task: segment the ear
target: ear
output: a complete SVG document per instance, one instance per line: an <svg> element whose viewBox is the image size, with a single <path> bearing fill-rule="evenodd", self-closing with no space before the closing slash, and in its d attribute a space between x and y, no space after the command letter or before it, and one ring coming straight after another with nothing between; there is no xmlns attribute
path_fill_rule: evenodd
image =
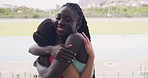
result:
<svg viewBox="0 0 148 78"><path fill-rule="evenodd" d="M78 31L79 27L78 25L76 28L76 31Z"/></svg>
<svg viewBox="0 0 148 78"><path fill-rule="evenodd" d="M78 21L76 27L76 29L79 29L80 25L81 27L82 22L80 21Z"/></svg>

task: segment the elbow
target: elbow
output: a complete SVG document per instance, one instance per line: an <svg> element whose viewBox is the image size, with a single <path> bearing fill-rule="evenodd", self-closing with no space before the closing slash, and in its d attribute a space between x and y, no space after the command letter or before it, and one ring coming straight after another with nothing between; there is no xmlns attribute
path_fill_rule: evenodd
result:
<svg viewBox="0 0 148 78"><path fill-rule="evenodd" d="M28 52L32 54L32 51L30 47L28 51Z"/></svg>
<svg viewBox="0 0 148 78"><path fill-rule="evenodd" d="M35 50L30 47L28 51L30 53L33 55L36 55L34 51Z"/></svg>

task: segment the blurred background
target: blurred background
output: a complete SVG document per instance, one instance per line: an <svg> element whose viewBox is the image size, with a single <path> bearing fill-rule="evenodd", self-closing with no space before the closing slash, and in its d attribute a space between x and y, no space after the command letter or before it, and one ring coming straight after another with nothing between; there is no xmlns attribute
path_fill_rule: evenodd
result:
<svg viewBox="0 0 148 78"><path fill-rule="evenodd" d="M95 52L95 57L96 55L95 61L96 77L99 78L148 78L148 20L148 0L0 0L0 78L38 78L40 77L37 72L35 67L33 67L33 63L37 57L32 55L28 52L29 47L35 43L32 37L33 32L36 31L37 26L41 23L44 19L49 18L55 19L55 15L62 5L68 2L78 3L82 9L87 21L91 35L92 44Z"/></svg>

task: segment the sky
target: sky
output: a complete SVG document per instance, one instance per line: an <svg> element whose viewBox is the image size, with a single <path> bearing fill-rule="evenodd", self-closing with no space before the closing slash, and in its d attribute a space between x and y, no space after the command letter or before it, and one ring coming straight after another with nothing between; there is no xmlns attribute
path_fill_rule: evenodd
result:
<svg viewBox="0 0 148 78"><path fill-rule="evenodd" d="M56 4L60 5L60 6L68 2L78 3L80 1L78 0L0 0L0 6L2 6L4 4L8 4L12 5L23 6L24 5L28 7L41 9L46 10L47 9L51 9L55 8Z"/></svg>

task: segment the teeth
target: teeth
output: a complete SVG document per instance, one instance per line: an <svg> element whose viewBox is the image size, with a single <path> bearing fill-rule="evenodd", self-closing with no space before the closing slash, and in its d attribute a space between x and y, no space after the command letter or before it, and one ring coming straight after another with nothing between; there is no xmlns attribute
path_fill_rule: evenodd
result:
<svg viewBox="0 0 148 78"><path fill-rule="evenodd" d="M62 31L66 29L60 28L58 28L58 30Z"/></svg>

